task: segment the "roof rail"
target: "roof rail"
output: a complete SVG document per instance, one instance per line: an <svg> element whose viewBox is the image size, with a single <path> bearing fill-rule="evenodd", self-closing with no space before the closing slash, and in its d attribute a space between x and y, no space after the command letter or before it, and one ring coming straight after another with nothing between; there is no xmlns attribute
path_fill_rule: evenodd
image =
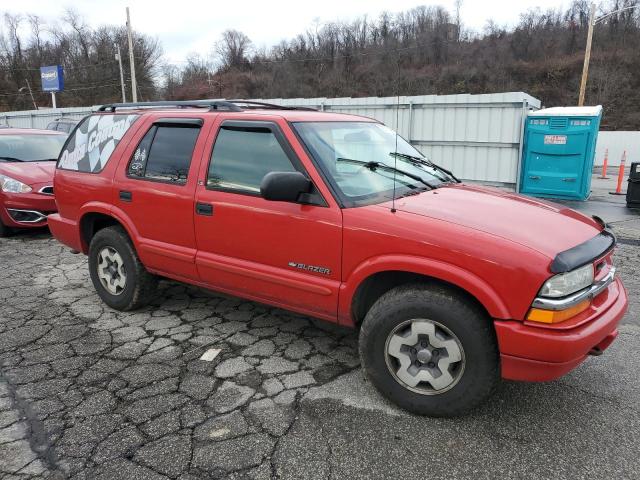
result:
<svg viewBox="0 0 640 480"><path fill-rule="evenodd" d="M227 101L213 100L191 100L189 101L162 101L140 102L106 104L99 107L97 111L102 112L109 111L114 112L119 108L135 108L158 107L198 108L207 108L210 110L214 110L243 111L243 109L232 103Z"/></svg>
<svg viewBox="0 0 640 480"><path fill-rule="evenodd" d="M247 109L267 109L290 110L295 110L316 111L316 109L309 107L290 106L286 106L268 103L255 101L237 99L227 100L230 103L236 104L245 105Z"/></svg>
<svg viewBox="0 0 640 480"><path fill-rule="evenodd" d="M160 107L195 108L207 108L210 110L222 110L238 112L251 109L299 110L314 111L317 109L306 107L283 106L279 105L261 102L237 99L232 100L199 100L177 101L159 101L105 104L99 107L97 111L102 112L109 111L113 113L119 108L137 108Z"/></svg>

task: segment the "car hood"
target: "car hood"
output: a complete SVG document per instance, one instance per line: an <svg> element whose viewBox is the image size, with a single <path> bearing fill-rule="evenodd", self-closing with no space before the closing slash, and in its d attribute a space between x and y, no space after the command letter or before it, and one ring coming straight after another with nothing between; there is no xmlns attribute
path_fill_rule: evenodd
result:
<svg viewBox="0 0 640 480"><path fill-rule="evenodd" d="M450 222L498 236L534 249L550 258L554 258L559 253L595 237L603 227L593 219L561 205L508 192L493 188L462 184L446 186L417 195L407 197L396 200L395 205L396 210ZM391 201L379 206L390 208Z"/></svg>
<svg viewBox="0 0 640 480"><path fill-rule="evenodd" d="M42 162L12 162L0 163L0 173L11 177L19 181L29 185L44 183L51 183L52 185L56 164L56 162L50 161L44 161Z"/></svg>

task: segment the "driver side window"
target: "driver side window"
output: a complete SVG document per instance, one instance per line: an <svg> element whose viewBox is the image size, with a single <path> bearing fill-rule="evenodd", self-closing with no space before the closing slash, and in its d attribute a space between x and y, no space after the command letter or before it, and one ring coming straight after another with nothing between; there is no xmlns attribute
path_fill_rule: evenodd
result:
<svg viewBox="0 0 640 480"><path fill-rule="evenodd" d="M264 176L270 172L295 172L295 168L272 130L265 127L231 127L223 125L218 133L213 150L207 178L207 189L224 190L256 195L260 193L260 185Z"/></svg>

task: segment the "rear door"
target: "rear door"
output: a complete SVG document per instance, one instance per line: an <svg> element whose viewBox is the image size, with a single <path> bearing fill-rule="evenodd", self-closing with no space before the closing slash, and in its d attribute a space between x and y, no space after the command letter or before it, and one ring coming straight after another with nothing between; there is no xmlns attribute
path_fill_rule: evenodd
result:
<svg viewBox="0 0 640 480"><path fill-rule="evenodd" d="M198 250L196 261L201 278L214 288L335 321L341 272L342 213L335 202L318 188L319 180L307 161L299 144L294 148L285 135L284 128L293 137L285 121L279 124L277 119L258 121L240 119L225 121L216 126L208 147L212 152L209 162L203 162L196 193L195 227ZM305 204L267 201L260 196L260 181L269 171L302 171L315 184L314 204Z"/></svg>
<svg viewBox="0 0 640 480"><path fill-rule="evenodd" d="M122 160L115 177L114 206L128 216L137 230L138 252L143 263L152 270L170 273L177 278L198 279L195 263L196 246L193 222L193 202L199 164L205 141L207 124L204 117L195 116L191 118L152 118L148 120L137 142Z"/></svg>

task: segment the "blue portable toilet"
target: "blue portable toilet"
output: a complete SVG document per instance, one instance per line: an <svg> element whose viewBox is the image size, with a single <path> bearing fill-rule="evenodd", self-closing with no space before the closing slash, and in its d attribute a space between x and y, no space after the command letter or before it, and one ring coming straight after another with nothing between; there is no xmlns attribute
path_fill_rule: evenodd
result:
<svg viewBox="0 0 640 480"><path fill-rule="evenodd" d="M526 120L521 168L520 192L534 196L580 200L587 200L590 190L596 143L602 112L602 105L591 107L556 107L530 112Z"/></svg>

